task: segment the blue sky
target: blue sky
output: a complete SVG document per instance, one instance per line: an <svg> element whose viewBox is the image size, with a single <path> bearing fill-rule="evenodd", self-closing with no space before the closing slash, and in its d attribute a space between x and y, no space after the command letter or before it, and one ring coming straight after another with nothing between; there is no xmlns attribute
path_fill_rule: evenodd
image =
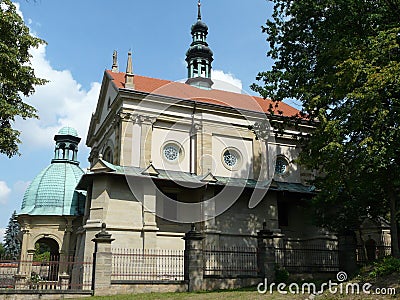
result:
<svg viewBox="0 0 400 300"><path fill-rule="evenodd" d="M120 70L125 71L127 52L132 49L133 55L134 73L147 76L171 80L180 80L186 76L185 54L191 41L190 28L197 18L197 0L175 0L167 1L153 0L141 1L117 0L113 1L99 0L31 0L15 2L26 22L34 34L47 41L47 45L33 51L32 64L38 76L50 80L46 86L38 87L35 94L26 100L37 108L40 120L16 121L16 127L23 131L21 137L23 143L20 148L21 155L10 159L0 155L0 229L5 228L13 210L19 211L24 191L32 179L49 164L53 154L54 145L53 136L62 127L67 125L77 128L82 139L78 156L83 169L88 167L87 159L89 150L85 145L86 134L91 115L95 108L104 70L111 67L113 49L117 50ZM202 17L209 27L208 41L214 53L213 72L218 78L243 87L244 91L251 93L249 85L253 83L258 72L267 69L272 64L266 56L267 48L266 36L261 32L261 27L272 13L272 5L266 0L202 0Z"/></svg>

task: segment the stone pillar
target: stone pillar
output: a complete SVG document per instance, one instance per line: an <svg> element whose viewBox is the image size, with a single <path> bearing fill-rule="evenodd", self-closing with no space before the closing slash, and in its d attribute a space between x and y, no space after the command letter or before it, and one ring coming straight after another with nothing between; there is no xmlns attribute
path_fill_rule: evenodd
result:
<svg viewBox="0 0 400 300"><path fill-rule="evenodd" d="M152 139L153 125L156 120L156 118L152 118L148 116L139 116L138 119L140 123L141 127L141 131L140 152L140 167L143 168L147 167L150 164L151 158Z"/></svg>
<svg viewBox="0 0 400 300"><path fill-rule="evenodd" d="M184 277L188 284L188 291L191 292L195 291L199 291L203 289L203 277L204 273L203 266L204 258L203 256L202 241L204 237L200 232L196 231L194 224L192 224L192 229L186 233L184 238L185 242Z"/></svg>
<svg viewBox="0 0 400 300"><path fill-rule="evenodd" d="M357 258L356 254L357 244L355 233L351 231L346 232L338 236L339 263L339 267L340 271L344 271L349 275L354 275L358 268L357 265Z"/></svg>
<svg viewBox="0 0 400 300"><path fill-rule="evenodd" d="M214 194L214 189L210 186L208 186L204 193L203 204L204 223L205 243L204 243L206 247L214 248L219 249L221 231L217 227L215 220L216 216L216 208L215 197L213 200Z"/></svg>
<svg viewBox="0 0 400 300"><path fill-rule="evenodd" d="M59 277L60 289L63 290L68 290L69 286L69 280L70 276L69 275L64 273L65 274L60 274Z"/></svg>
<svg viewBox="0 0 400 300"><path fill-rule="evenodd" d="M265 221L263 224L263 229L257 233L257 254L258 276L269 281L267 282L273 282L275 279L275 254L274 237L273 232L267 229Z"/></svg>
<svg viewBox="0 0 400 300"><path fill-rule="evenodd" d="M62 247L63 247L61 251L60 252L60 259L59 274L66 274L68 270L68 263L71 259L70 254L70 245L71 235L73 231L72 220L72 219L67 217L66 219L66 223L64 233L64 239Z"/></svg>
<svg viewBox="0 0 400 300"><path fill-rule="evenodd" d="M158 229L156 221L156 191L154 187L150 186L148 182L144 182L145 186L143 188L144 193L143 196L143 205L142 203L143 211L143 243L144 249L155 249L157 246L157 233Z"/></svg>
<svg viewBox="0 0 400 300"><path fill-rule="evenodd" d="M95 235L95 238L91 240L95 243L94 262L93 271L93 281L92 283L95 296L96 295L105 295L109 293L111 286L112 257L111 244L115 239L112 239L110 234L106 231L106 224L103 222L101 231Z"/></svg>
<svg viewBox="0 0 400 300"><path fill-rule="evenodd" d="M17 290L28 289L27 279L27 275L25 274L16 274L14 275L15 283L15 289Z"/></svg>

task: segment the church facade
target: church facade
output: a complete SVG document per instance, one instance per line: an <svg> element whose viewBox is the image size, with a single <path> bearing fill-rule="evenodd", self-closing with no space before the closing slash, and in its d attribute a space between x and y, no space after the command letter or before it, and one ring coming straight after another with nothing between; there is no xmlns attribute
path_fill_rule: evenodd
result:
<svg viewBox="0 0 400 300"><path fill-rule="evenodd" d="M105 71L96 110L92 116L86 143L91 149L90 160L90 171L84 174L76 189L88 191L82 225L78 231L76 253L82 256L89 256L95 250L91 241L104 223L114 239L113 248L184 249L182 238L193 223L206 236L204 244L217 247L242 246L255 246L255 233L263 227L263 223L279 237L294 239L318 239L327 237L326 232L313 226L307 215L306 202L313 194L313 189L305 184L310 174L294 162L301 148L293 137L299 131L288 127L282 135L275 136L274 128L268 127L269 118L291 117L299 112L283 102L278 105L262 98L214 89L211 78L213 54L207 42L208 27L202 20L199 4L198 19L191 29L192 42L186 54L188 78L185 83L146 77L134 74L132 54L128 53L126 72L119 71L116 51L114 52L112 69ZM257 136L252 128L256 124L264 124L267 131L263 136ZM299 127L302 133L308 133L313 129L304 125ZM276 114L269 114L272 107Z"/></svg>

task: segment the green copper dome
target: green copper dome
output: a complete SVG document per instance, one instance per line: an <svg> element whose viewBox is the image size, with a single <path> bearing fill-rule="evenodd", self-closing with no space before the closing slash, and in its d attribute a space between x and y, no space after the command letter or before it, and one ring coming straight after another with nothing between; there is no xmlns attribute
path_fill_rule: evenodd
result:
<svg viewBox="0 0 400 300"><path fill-rule="evenodd" d="M77 132L74 128L68 127L64 127L62 128L58 131L58 135L70 135L76 137L78 137L78 133Z"/></svg>
<svg viewBox="0 0 400 300"><path fill-rule="evenodd" d="M56 142L55 155L50 165L40 172L31 183L24 195L20 214L37 215L67 215L71 216L82 215L85 201L85 197L82 193L75 190L78 183L84 172L79 166L79 162L76 160L78 145L80 140L75 129L67 127L63 127L55 137Z"/></svg>

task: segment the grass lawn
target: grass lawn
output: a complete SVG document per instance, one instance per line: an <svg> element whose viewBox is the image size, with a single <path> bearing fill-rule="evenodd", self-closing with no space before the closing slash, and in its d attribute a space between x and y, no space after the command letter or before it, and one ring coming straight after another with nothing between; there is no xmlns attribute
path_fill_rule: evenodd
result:
<svg viewBox="0 0 400 300"><path fill-rule="evenodd" d="M360 289L360 294L346 295L346 286L347 282L343 283L343 294L331 294L327 289L323 295L314 296L307 294L293 294L289 293L285 295L274 290L271 295L268 290L266 294L259 294L256 287L237 290L208 292L186 293L154 293L144 294L122 295L117 295L102 297L94 297L89 299L104 300L126 300L130 299L151 300L165 299L176 300L184 299L203 300L207 299L226 300L232 299L247 300L256 300L260 299L277 300L340 300L344 299L355 300L379 300L400 299L400 260L392 258L386 258L363 268L357 276L351 279L351 283L359 283ZM392 290L386 290L389 295L380 295L374 294L377 288L386 289L391 288ZM369 290L372 294L363 294L362 289L364 283L371 284ZM314 282L318 290L322 283L326 283L327 281ZM395 289L395 295L393 295L393 289ZM298 284L301 288L301 283Z"/></svg>
<svg viewBox="0 0 400 300"><path fill-rule="evenodd" d="M163 299L178 300L184 299L203 300L209 299L224 300L232 299L247 300L256 300L260 299L277 300L304 300L308 299L325 300L339 300L343 299L356 300L379 300L400 299L400 296L362 295L364 294L356 295L333 295L326 293L313 298L306 294L304 295L295 295L291 294L283 295L275 291L272 295L268 293L266 294L260 294L256 291L246 290L248 291L229 291L211 292L189 293L156 293L144 294L122 295L118 295L102 297L97 296L89 299L104 300L126 300L130 299L137 300L159 300Z"/></svg>

